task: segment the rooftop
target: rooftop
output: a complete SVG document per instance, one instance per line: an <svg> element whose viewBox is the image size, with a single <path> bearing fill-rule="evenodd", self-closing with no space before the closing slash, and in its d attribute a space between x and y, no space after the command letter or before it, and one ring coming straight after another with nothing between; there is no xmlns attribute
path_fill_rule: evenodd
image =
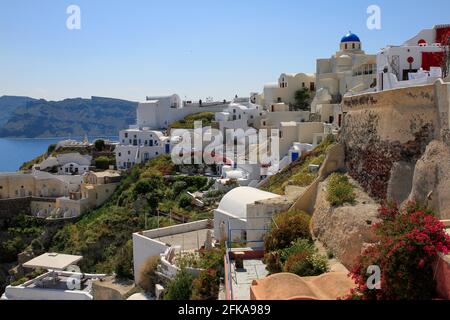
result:
<svg viewBox="0 0 450 320"><path fill-rule="evenodd" d="M205 228L205 229L198 230L194 231L181 233L155 238L156 239L161 242L169 245L173 247L179 246L182 251L187 251L198 250L202 247L205 242L207 238L207 234L210 229Z"/></svg>
<svg viewBox="0 0 450 320"><path fill-rule="evenodd" d="M56 253L45 253L23 264L24 268L39 268L53 270L63 270L70 266L75 264L81 260L82 256L71 255Z"/></svg>
<svg viewBox="0 0 450 320"><path fill-rule="evenodd" d="M219 210L229 213L236 217L243 218L245 219L247 214L247 205L252 204L257 201L275 198L281 197L279 195L260 190L255 188L247 187L239 187L230 191L224 196L220 202L218 209Z"/></svg>

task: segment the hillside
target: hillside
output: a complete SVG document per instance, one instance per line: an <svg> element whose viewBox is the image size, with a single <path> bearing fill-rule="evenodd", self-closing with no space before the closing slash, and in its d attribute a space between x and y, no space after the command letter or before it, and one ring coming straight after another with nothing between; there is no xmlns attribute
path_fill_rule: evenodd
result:
<svg viewBox="0 0 450 320"><path fill-rule="evenodd" d="M6 124L14 112L18 107L25 106L28 102L35 101L37 100L28 97L12 96L3 96L1 97L0 98L0 127Z"/></svg>
<svg viewBox="0 0 450 320"><path fill-rule="evenodd" d="M175 122L169 126L172 129L194 129L194 122L198 121L202 121L202 126L205 127L210 126L213 120L214 120L215 114L212 112L199 112L201 113L192 114L185 117L185 118Z"/></svg>
<svg viewBox="0 0 450 320"><path fill-rule="evenodd" d="M120 130L126 128L135 122L135 118L137 103L128 101L108 98L93 97L90 99L84 99L80 98L70 99L66 99L62 101L26 100L31 98L24 98L23 103L18 105L7 118L4 124L0 123L0 137L10 137L23 138L77 136L82 136L86 134L92 136L117 135ZM11 108L12 104L6 104Z"/></svg>
<svg viewBox="0 0 450 320"><path fill-rule="evenodd" d="M135 166L130 173L125 174L120 185L110 200L99 208L83 216L79 222L67 225L56 234L50 247L50 251L81 255L85 258L79 263L83 271L88 272L111 273L119 267L126 271L131 279L132 267L131 242L133 232L167 226L178 223L210 218L210 207L198 208L192 205L186 191L194 192L208 190L211 186L211 182L205 176L187 176L178 173L169 156L164 155L154 159L141 166ZM160 218L156 217L159 210Z"/></svg>

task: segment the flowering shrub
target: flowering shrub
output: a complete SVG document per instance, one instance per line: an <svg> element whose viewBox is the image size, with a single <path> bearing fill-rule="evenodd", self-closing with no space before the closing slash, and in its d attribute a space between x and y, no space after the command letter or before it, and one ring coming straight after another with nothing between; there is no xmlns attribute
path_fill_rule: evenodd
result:
<svg viewBox="0 0 450 320"><path fill-rule="evenodd" d="M450 249L450 237L446 234L443 224L434 216L432 211L425 209L414 203L410 203L401 211L397 206L392 204L383 206L379 209L380 222L373 227L379 240L377 244L366 249L360 257L358 262L351 271L352 278L356 281L357 287L347 298L360 299L392 300L403 299L431 299L434 295L435 286L432 266L439 253L447 254ZM371 265L378 265L381 270L381 290L370 290L367 286L367 279L371 275L367 273L367 268Z"/></svg>
<svg viewBox="0 0 450 320"><path fill-rule="evenodd" d="M319 254L311 241L306 239L299 239L296 241L291 243L291 246L282 250L268 253L265 256L266 267L271 274L282 272L288 272L296 274L300 276L314 276L319 275L328 271L328 265L327 258Z"/></svg>

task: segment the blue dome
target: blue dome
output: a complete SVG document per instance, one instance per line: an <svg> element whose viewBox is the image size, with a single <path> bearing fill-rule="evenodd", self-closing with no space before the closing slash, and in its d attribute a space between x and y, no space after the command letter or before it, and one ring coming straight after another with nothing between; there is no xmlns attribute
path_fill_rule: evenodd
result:
<svg viewBox="0 0 450 320"><path fill-rule="evenodd" d="M344 36L341 40L341 43L348 42L360 42L360 40L358 36L350 32Z"/></svg>

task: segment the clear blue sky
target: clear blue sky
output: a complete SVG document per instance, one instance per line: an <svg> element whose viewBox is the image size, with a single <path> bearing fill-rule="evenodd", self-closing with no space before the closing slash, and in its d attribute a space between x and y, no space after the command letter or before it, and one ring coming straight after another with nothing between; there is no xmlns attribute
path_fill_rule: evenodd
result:
<svg viewBox="0 0 450 320"><path fill-rule="evenodd" d="M211 96L217 99L230 98L236 94L247 96L250 91L261 91L263 84L275 81L281 72L315 72L315 59L328 57L337 50L340 38L349 30L359 35L367 52L373 53L388 44L400 44L421 30L442 23L450 23L450 0L415 1L407 0L304 1L300 0L157 0L0 0L0 95L25 95L39 98L56 99L97 95L136 100L141 100L147 95L178 93L183 98L196 99ZM382 8L382 30L369 31L366 26L366 9L373 3ZM81 30L68 30L66 9L71 3L81 7Z"/></svg>

